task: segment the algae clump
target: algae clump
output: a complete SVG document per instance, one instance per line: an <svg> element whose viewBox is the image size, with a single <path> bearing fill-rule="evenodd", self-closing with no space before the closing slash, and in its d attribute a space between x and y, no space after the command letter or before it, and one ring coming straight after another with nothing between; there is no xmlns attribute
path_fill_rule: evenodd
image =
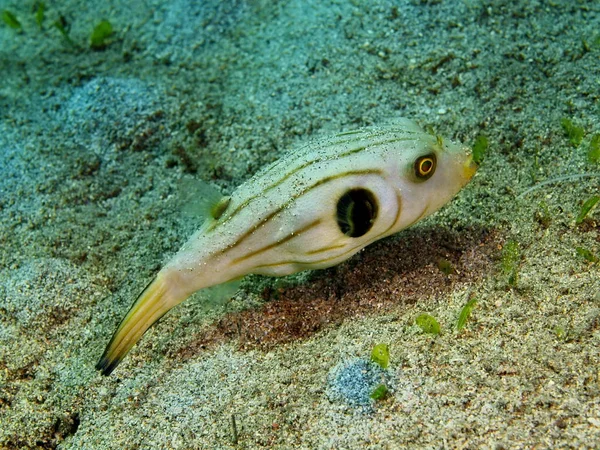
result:
<svg viewBox="0 0 600 450"><path fill-rule="evenodd" d="M570 142L574 147L578 147L582 141L584 136L584 132L583 128L576 125L571 120L567 118L563 118L561 121L561 125L564 131L566 136L569 138Z"/></svg>
<svg viewBox="0 0 600 450"><path fill-rule="evenodd" d="M578 215L576 219L576 224L581 224L584 220L585 218L591 210L600 200L600 196L593 196L584 202Z"/></svg>
<svg viewBox="0 0 600 450"><path fill-rule="evenodd" d="M389 350L389 346L386 344L378 344L372 349L371 356L371 361L379 365L382 369L387 369L389 365L389 357L390 359Z"/></svg>
<svg viewBox="0 0 600 450"><path fill-rule="evenodd" d="M57 20L53 22L53 26L58 30L65 40L69 44L74 47L77 47L77 45L71 38L68 33L68 28L69 26L67 21L65 17L61 15Z"/></svg>
<svg viewBox="0 0 600 450"><path fill-rule="evenodd" d="M423 332L430 334L439 335L441 331L440 325L434 317L428 314L421 314L415 319L415 323L421 328Z"/></svg>
<svg viewBox="0 0 600 450"><path fill-rule="evenodd" d="M439 259L437 265L439 270L446 275L450 275L457 272L456 271L451 262L443 258Z"/></svg>
<svg viewBox="0 0 600 450"><path fill-rule="evenodd" d="M486 136L482 135L478 135L472 148L473 162L478 164L482 161L485 154L488 148L488 140Z"/></svg>
<svg viewBox="0 0 600 450"><path fill-rule="evenodd" d="M388 395L389 391L385 384L379 384L373 391L370 395L370 399L371 398L377 401L382 400Z"/></svg>
<svg viewBox="0 0 600 450"><path fill-rule="evenodd" d="M36 16L35 14L37 24L41 31L42 28L45 15L45 10L46 6L44 2L39 2L37 3L36 12Z"/></svg>
<svg viewBox="0 0 600 450"><path fill-rule="evenodd" d="M518 264L520 260L520 251L519 246L517 242L513 240L506 242L502 252L501 262L502 272L506 275L508 275L508 282L511 286L515 286L517 282L518 278Z"/></svg>
<svg viewBox="0 0 600 450"><path fill-rule="evenodd" d="M18 31L22 31L22 26L20 22L15 15L11 12L7 10L3 10L2 14L2 18L5 24L7 24L9 27Z"/></svg>
<svg viewBox="0 0 600 450"><path fill-rule="evenodd" d="M111 36L113 32L113 28L111 23L107 20L102 20L94 28L90 37L90 47L94 50L100 50L104 49L107 45L107 39Z"/></svg>
<svg viewBox="0 0 600 450"><path fill-rule="evenodd" d="M592 252L590 250L583 247L576 247L576 252L586 260L591 263L596 263L600 262L600 258L597 256Z"/></svg>
<svg viewBox="0 0 600 450"><path fill-rule="evenodd" d="M588 161L595 164L600 163L600 134L595 134L590 141L589 148L587 156Z"/></svg>
<svg viewBox="0 0 600 450"><path fill-rule="evenodd" d="M456 327L459 332L465 325L470 315L472 310L477 303L477 299L471 299L462 308L458 318Z"/></svg>

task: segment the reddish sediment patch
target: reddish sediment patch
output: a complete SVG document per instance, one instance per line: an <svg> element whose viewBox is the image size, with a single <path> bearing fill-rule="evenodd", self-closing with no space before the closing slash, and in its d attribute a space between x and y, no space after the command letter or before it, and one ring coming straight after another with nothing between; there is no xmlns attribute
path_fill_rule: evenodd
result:
<svg viewBox="0 0 600 450"><path fill-rule="evenodd" d="M406 231L401 237L376 243L346 263L317 273L311 281L305 284L277 290L267 288L263 293L266 303L255 309L228 314L209 327L191 336L185 344L168 350L168 357L178 360L186 360L219 343L236 340L240 349L258 349L267 350L275 346L309 337L327 327L339 325L346 320L370 314L391 314L405 306L431 297L447 295L451 291L477 282L492 270L493 258L502 241L497 232L473 228L457 231L451 231L429 228ZM451 262L452 272L448 276L437 266L441 259Z"/></svg>

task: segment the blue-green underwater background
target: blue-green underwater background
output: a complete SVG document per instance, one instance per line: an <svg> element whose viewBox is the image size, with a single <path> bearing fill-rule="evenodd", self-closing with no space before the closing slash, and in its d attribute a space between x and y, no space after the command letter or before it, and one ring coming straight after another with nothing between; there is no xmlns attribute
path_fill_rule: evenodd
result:
<svg viewBox="0 0 600 450"><path fill-rule="evenodd" d="M600 193L600 3L596 1L455 1L433 0L379 1L24 1L0 0L0 448L207 448L395 449L400 448L600 448L600 206L576 221L584 202ZM236 285L200 293L172 311L153 327L110 377L102 377L93 367L116 326L142 288L203 220L199 205L217 189L224 195L291 148L319 136L391 121L407 116L434 133L486 150L475 179L443 210L409 230L371 246L338 267L277 280L252 275ZM372 347L389 343L391 364L385 370L368 362ZM424 313L436 317L441 334L425 333L414 319ZM458 314L469 298L478 301L462 330L456 331ZM376 401L368 396L379 383L388 386L388 396ZM90 41L95 27L104 21L104 33Z"/></svg>

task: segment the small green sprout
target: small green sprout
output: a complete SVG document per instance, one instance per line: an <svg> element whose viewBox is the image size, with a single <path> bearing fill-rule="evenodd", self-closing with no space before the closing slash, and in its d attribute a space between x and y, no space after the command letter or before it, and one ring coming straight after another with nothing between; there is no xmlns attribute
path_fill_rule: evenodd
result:
<svg viewBox="0 0 600 450"><path fill-rule="evenodd" d="M581 39L583 49L583 53L586 53L591 51L591 46L589 42L584 38Z"/></svg>
<svg viewBox="0 0 600 450"><path fill-rule="evenodd" d="M439 335L441 331L440 325L434 317L428 314L421 314L415 319L415 323L421 328L423 332L436 335Z"/></svg>
<svg viewBox="0 0 600 450"><path fill-rule="evenodd" d="M569 138L570 142L574 147L578 147L581 143L583 139L584 135L584 129L581 127L575 125L571 120L567 118L563 118L561 121L561 125L564 131L566 136Z"/></svg>
<svg viewBox="0 0 600 450"><path fill-rule="evenodd" d="M465 325L470 315L472 310L477 303L477 300L473 298L468 301L462 308L457 321L456 327L458 331L462 331L461 330Z"/></svg>
<svg viewBox="0 0 600 450"><path fill-rule="evenodd" d="M61 15L53 24L54 27L60 32L63 37L71 46L76 47L78 46L75 43L70 37L67 30L68 26L68 23L64 16Z"/></svg>
<svg viewBox="0 0 600 450"><path fill-rule="evenodd" d="M388 388L383 384L379 384L373 391L370 395L371 398L377 401L382 400L388 396L389 392Z"/></svg>
<svg viewBox="0 0 600 450"><path fill-rule="evenodd" d="M600 34L596 34L598 35L594 35L587 37L589 38L582 38L583 48L586 53L594 50L598 48L600 48Z"/></svg>
<svg viewBox="0 0 600 450"><path fill-rule="evenodd" d="M485 154L488 148L488 138L484 135L478 135L474 143L472 148L473 162L478 164L482 161Z"/></svg>
<svg viewBox="0 0 600 450"><path fill-rule="evenodd" d="M585 218L591 210L600 200L600 196L593 196L584 202L578 215L576 219L576 224L581 224L584 220Z"/></svg>
<svg viewBox="0 0 600 450"><path fill-rule="evenodd" d="M371 361L379 365L382 369L387 369L389 365L389 346L386 344L378 344L372 349L371 356Z"/></svg>
<svg viewBox="0 0 600 450"><path fill-rule="evenodd" d="M600 163L600 134L595 134L590 141L589 148L587 156L589 162L595 164Z"/></svg>
<svg viewBox="0 0 600 450"><path fill-rule="evenodd" d="M104 49L107 45L107 39L111 36L113 32L113 28L111 24L108 20L102 20L94 28L90 37L90 47L94 50L100 50Z"/></svg>
<svg viewBox="0 0 600 450"><path fill-rule="evenodd" d="M562 340L566 339L567 335L566 329L563 326L559 325L554 328L554 330L555 334L558 339Z"/></svg>
<svg viewBox="0 0 600 450"><path fill-rule="evenodd" d="M437 265L440 271L446 275L451 275L449 274L457 273L456 272L451 262L443 258L441 258L440 260L439 258Z"/></svg>
<svg viewBox="0 0 600 450"><path fill-rule="evenodd" d="M501 265L503 273L509 277L508 281L510 285L515 286L517 282L518 278L518 264L520 260L520 251L518 243L512 240L506 243L503 249L502 254L501 261Z"/></svg>
<svg viewBox="0 0 600 450"><path fill-rule="evenodd" d="M576 252L590 263L596 263L600 262L600 258L594 254L594 253L587 249L582 247L576 247Z"/></svg>
<svg viewBox="0 0 600 450"><path fill-rule="evenodd" d="M537 220L539 224L545 228L548 228L552 220L549 206L547 202L541 201L538 205L538 210L534 214L535 219Z"/></svg>
<svg viewBox="0 0 600 450"><path fill-rule="evenodd" d="M3 10L2 14L2 18L5 24L7 24L9 27L18 31L22 31L22 26L20 22L14 14L7 10Z"/></svg>
<svg viewBox="0 0 600 450"><path fill-rule="evenodd" d="M42 27L45 15L45 10L46 6L44 2L37 2L36 15L35 14L36 20L36 22L39 28L42 29Z"/></svg>

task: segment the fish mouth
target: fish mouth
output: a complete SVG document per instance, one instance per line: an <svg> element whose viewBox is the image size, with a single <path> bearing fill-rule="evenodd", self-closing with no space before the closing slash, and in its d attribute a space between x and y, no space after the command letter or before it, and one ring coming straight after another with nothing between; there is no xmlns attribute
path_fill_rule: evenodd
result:
<svg viewBox="0 0 600 450"><path fill-rule="evenodd" d="M473 157L472 153L469 153L466 160L465 161L462 168L462 173L463 177L466 181L466 182L470 181L476 172L478 168L478 164L473 161Z"/></svg>

